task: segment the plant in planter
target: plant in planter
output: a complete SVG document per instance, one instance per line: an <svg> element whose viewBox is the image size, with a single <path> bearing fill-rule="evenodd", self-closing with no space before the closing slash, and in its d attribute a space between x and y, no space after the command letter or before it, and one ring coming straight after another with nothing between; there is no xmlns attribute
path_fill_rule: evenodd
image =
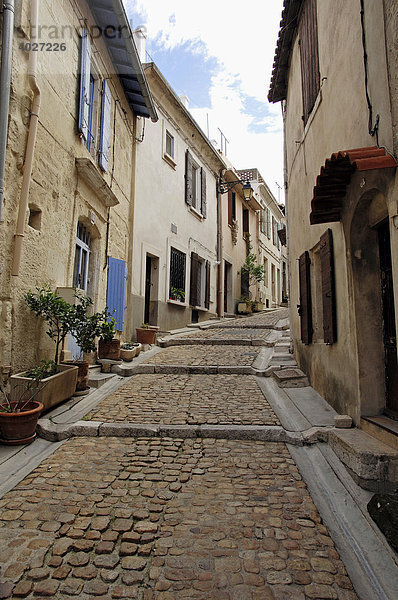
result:
<svg viewBox="0 0 398 600"><path fill-rule="evenodd" d="M120 347L120 358L124 361L130 362L135 356L138 356L141 350L141 344L136 342L124 342Z"/></svg>
<svg viewBox="0 0 398 600"><path fill-rule="evenodd" d="M157 326L152 326L147 323L143 323L141 328L136 328L137 342L144 344L154 344L155 338L158 328Z"/></svg>
<svg viewBox="0 0 398 600"><path fill-rule="evenodd" d="M185 300L185 291L182 289L178 289L172 286L170 288L169 297L171 300L175 300L180 302L184 302Z"/></svg>
<svg viewBox="0 0 398 600"><path fill-rule="evenodd" d="M100 334L100 329L99 325L102 318L102 313L95 313L90 316L86 313L93 303L90 297L76 294L78 301L74 307L74 315L71 326L71 331L83 354L93 352L96 350L95 338ZM89 391L88 381L89 375L89 362L83 359L70 361L64 361L65 364L75 364L78 368L78 374L76 388L78 395Z"/></svg>
<svg viewBox="0 0 398 600"><path fill-rule="evenodd" d="M98 356L103 359L120 360L120 340L114 337L116 330L116 321L109 311L107 306L102 313L99 313L100 317L99 328L99 333Z"/></svg>
<svg viewBox="0 0 398 600"><path fill-rule="evenodd" d="M35 431L39 417L43 409L43 404L35 398L35 397L43 387L40 382L54 372L55 363L43 361L41 365L30 370L26 374L26 380L18 384L13 393L6 391L4 384L0 379L0 442L7 445L19 445L31 443L35 439L36 435Z"/></svg>
<svg viewBox="0 0 398 600"><path fill-rule="evenodd" d="M252 248L249 234L246 238L247 248L247 256L238 274L241 274L242 280L246 281L248 296L240 298L238 306L238 312L252 312L256 305L256 302L251 300L251 296L250 287L265 280L265 274L264 265L257 263L257 257L255 253L251 252ZM246 310L240 305L246 302Z"/></svg>

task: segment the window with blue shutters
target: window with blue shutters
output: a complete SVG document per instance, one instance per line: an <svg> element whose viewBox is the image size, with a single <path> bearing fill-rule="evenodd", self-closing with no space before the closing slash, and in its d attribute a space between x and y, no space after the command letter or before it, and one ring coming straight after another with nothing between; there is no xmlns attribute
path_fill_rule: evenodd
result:
<svg viewBox="0 0 398 600"><path fill-rule="evenodd" d="M80 70L80 94L79 101L78 130L81 134L82 140L90 153L94 156L98 149L98 144L96 140L98 124L98 115L99 109L98 105L99 85L100 81L93 64L90 40L87 32L83 27L81 41Z"/></svg>
<svg viewBox="0 0 398 600"><path fill-rule="evenodd" d="M100 137L99 160L99 164L102 170L106 172L108 171L110 140L111 103L111 95L108 83L105 79L103 82L102 93L101 120Z"/></svg>

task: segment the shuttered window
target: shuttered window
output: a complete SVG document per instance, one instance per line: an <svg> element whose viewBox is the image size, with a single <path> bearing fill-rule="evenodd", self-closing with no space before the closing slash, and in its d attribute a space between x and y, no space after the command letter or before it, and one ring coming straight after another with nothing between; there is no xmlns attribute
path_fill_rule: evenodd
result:
<svg viewBox="0 0 398 600"><path fill-rule="evenodd" d="M209 310L210 302L210 262L206 260L205 269L205 274L206 278L205 287L205 308Z"/></svg>
<svg viewBox="0 0 398 600"><path fill-rule="evenodd" d="M190 206L192 206L192 184L193 186L192 179L192 157L189 151L187 149L186 153L186 157L185 180L185 202Z"/></svg>
<svg viewBox="0 0 398 600"><path fill-rule="evenodd" d="M244 236L249 233L249 210L244 208L242 210L242 216L243 232L243 236Z"/></svg>
<svg viewBox="0 0 398 600"><path fill-rule="evenodd" d="M332 230L328 229L320 238L321 277L322 285L323 331L324 329L324 342L328 344L334 344L337 340L336 297L335 288L334 256L333 247L333 239Z"/></svg>
<svg viewBox="0 0 398 600"><path fill-rule="evenodd" d="M126 290L127 271L125 261L118 259L108 257L108 270L107 293L107 306L110 312L116 321L115 327L117 331L123 331L124 325Z"/></svg>
<svg viewBox="0 0 398 600"><path fill-rule="evenodd" d="M317 0L305 0L299 26L300 49L301 65L302 86L303 114L304 123L306 123L315 103L319 91L320 85L318 46L317 13Z"/></svg>
<svg viewBox="0 0 398 600"><path fill-rule="evenodd" d="M184 302L185 300L185 279L186 259L186 255L182 252L172 247L171 246L170 255L170 275L169 294L169 298L177 301Z"/></svg>
<svg viewBox="0 0 398 600"><path fill-rule="evenodd" d="M308 251L306 251L299 257L299 289L300 303L298 307L298 311L300 316L301 332L301 341L305 344L310 344L312 340L313 329L312 322L311 285L310 284L310 259Z"/></svg>
<svg viewBox="0 0 398 600"><path fill-rule="evenodd" d="M204 219L207 217L207 206L206 185L206 174L202 166L200 174L200 180L201 202L201 213Z"/></svg>
<svg viewBox="0 0 398 600"><path fill-rule="evenodd" d="M90 41L86 30L82 28L80 66L80 92L79 105L78 126L78 130L82 135L83 140L86 144L89 140L90 121L90 108L91 89L90 72L91 50Z"/></svg>
<svg viewBox="0 0 398 600"><path fill-rule="evenodd" d="M231 227L236 219L236 193L229 189L228 194L228 223Z"/></svg>
<svg viewBox="0 0 398 600"><path fill-rule="evenodd" d="M193 306L200 306L201 290L201 265L198 254L191 252L191 268L190 291L190 304Z"/></svg>
<svg viewBox="0 0 398 600"><path fill-rule="evenodd" d="M186 152L185 177L185 203L195 209L203 218L207 218L207 206L206 183L206 171L196 163L188 150Z"/></svg>
<svg viewBox="0 0 398 600"><path fill-rule="evenodd" d="M110 140L110 131L111 109L111 95L108 83L105 79L103 82L102 96L100 140L99 159L99 164L102 170L106 172L108 171Z"/></svg>

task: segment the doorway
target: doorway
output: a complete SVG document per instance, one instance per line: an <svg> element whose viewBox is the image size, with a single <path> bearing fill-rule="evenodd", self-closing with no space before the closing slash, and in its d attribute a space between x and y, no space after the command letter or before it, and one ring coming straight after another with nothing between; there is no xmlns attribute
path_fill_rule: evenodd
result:
<svg viewBox="0 0 398 600"><path fill-rule="evenodd" d="M224 313L233 313L232 300L232 264L224 260Z"/></svg>
<svg viewBox="0 0 398 600"><path fill-rule="evenodd" d="M145 284L144 309L144 322L153 325L157 325L158 323L158 268L159 258L147 254L146 257Z"/></svg>
<svg viewBox="0 0 398 600"><path fill-rule="evenodd" d="M393 277L390 238L389 223L387 219L377 228L380 263L381 296L382 302L383 332L383 337L385 360L386 409L385 412L390 417L398 420L398 375L397 344L393 287Z"/></svg>

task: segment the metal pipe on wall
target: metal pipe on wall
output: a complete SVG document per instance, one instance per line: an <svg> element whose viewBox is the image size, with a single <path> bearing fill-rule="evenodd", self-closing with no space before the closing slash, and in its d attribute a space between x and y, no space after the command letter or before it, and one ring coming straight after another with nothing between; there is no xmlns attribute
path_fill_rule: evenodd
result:
<svg viewBox="0 0 398 600"><path fill-rule="evenodd" d="M4 180L8 127L10 89L11 83L12 61L14 21L14 0L5 0L3 6L3 20L2 43L0 82L0 221L2 221L2 212L4 193Z"/></svg>
<svg viewBox="0 0 398 600"><path fill-rule="evenodd" d="M31 178L35 144L39 119L39 115L41 100L41 92L36 80L37 68L37 59L38 53L31 50L29 56L28 77L30 86L33 92L33 97L27 142L23 170L23 175L15 239L13 261L11 274L18 277L20 265L25 225L25 222ZM38 27L39 0L31 0L31 21L30 26L31 36L30 38L31 46L37 41Z"/></svg>

